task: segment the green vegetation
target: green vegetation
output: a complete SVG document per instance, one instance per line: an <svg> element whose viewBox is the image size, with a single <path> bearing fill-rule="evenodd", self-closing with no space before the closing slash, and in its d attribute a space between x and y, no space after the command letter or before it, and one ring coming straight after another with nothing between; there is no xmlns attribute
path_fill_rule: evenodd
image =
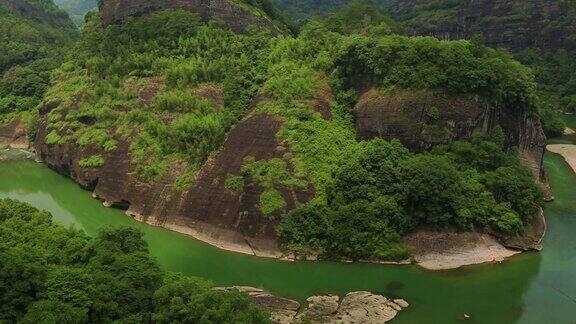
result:
<svg viewBox="0 0 576 324"><path fill-rule="evenodd" d="M244 187L244 177L240 176L232 176L230 175L226 180L225 184L225 188L234 193L241 193Z"/></svg>
<svg viewBox="0 0 576 324"><path fill-rule="evenodd" d="M93 11L97 11L97 4L95 0L55 0L56 4L65 11L66 11L72 20L77 26L81 26L84 22L84 16L89 12Z"/></svg>
<svg viewBox="0 0 576 324"><path fill-rule="evenodd" d="M330 14L339 12L341 8L351 3L366 5L372 4L374 9L375 7L382 8L386 5L388 1L376 0L361 0L357 1L345 0L273 0L274 3L294 21L295 21L297 25L302 25L311 17L325 17Z"/></svg>
<svg viewBox="0 0 576 324"><path fill-rule="evenodd" d="M534 48L529 48L516 53L516 57L523 63L533 68L538 82L538 91L541 101L539 105L544 129L547 135L551 137L560 136L566 126L561 118L560 114L564 112L576 113L576 54L562 49L554 52L542 50Z"/></svg>
<svg viewBox="0 0 576 324"><path fill-rule="evenodd" d="M478 93L496 102L508 104L525 104L532 106L535 100L534 77L531 70L516 62L508 52L490 49L476 43L463 40L448 42L429 37L415 37L411 38L396 36L377 38L356 36L348 40L336 59L340 75L344 78L345 86L362 85L366 80L383 88L426 89L445 89L457 93Z"/></svg>
<svg viewBox="0 0 576 324"><path fill-rule="evenodd" d="M147 182L157 179L172 170L183 175L175 180L174 187L181 191L190 187L195 174L210 156L220 148L230 129L249 114L270 114L283 122L276 136L278 157L258 160L246 157L240 175L228 175L224 186L231 192L241 194L246 180L262 189L258 206L264 217L282 216L278 232L284 248L297 254L316 253L322 258L396 260L406 258L410 253L400 243L401 237L418 226L458 226L464 229L487 229L507 235L520 234L539 208L541 196L533 176L521 167L514 153L503 154L504 136L497 131L491 138L478 137L420 154L411 153L397 141L357 142L351 110L360 92L370 87L391 92L398 90L442 90L459 93L474 93L508 109L536 109L536 90L532 73L505 52L489 49L477 42L461 41L447 42L425 37L412 38L388 34L393 30L381 12L360 2L356 2L323 21L310 21L297 37L286 35L273 36L267 31L253 31L240 35L211 26L201 25L193 13L182 11L165 11L126 21L123 25L102 29L97 13L89 15L73 57L54 73L54 84L45 96L43 104L57 107L48 114L48 144L73 143L103 152L113 152L122 143L129 142L129 156L139 178ZM285 215L288 195L313 190L314 198ZM440 119L439 109L432 107L426 112L432 124ZM214 97L222 97L223 106L217 106ZM252 107L255 97L266 98ZM321 112L330 111L330 118L324 118Z"/></svg>
<svg viewBox="0 0 576 324"><path fill-rule="evenodd" d="M395 22L380 8L383 4L380 3L378 8L376 5L378 1L358 0L353 0L336 12L327 16L325 21L328 28L333 31L343 34L365 34L381 36L393 33L401 33L401 25Z"/></svg>
<svg viewBox="0 0 576 324"><path fill-rule="evenodd" d="M41 100L48 86L51 71L62 63L67 51L72 45L77 35L75 28L64 12L60 10L50 1L15 0L14 6L23 6L27 10L17 11L11 10L6 4L0 3L0 65L0 124L20 116L28 120L35 114L33 111Z"/></svg>
<svg viewBox="0 0 576 324"><path fill-rule="evenodd" d="M117 142L125 138L132 138L130 146L132 161L141 179L150 180L163 175L174 165L187 164L189 174L197 171L212 152L220 146L231 126L243 116L259 82L257 68L252 62L257 62L268 46L269 33L263 31L246 35L238 35L231 32L198 24L196 14L182 11L167 11L129 21L122 25L102 29L98 15L90 15L83 31L83 36L76 49L76 55L55 73L56 85L50 89L44 100L45 105L58 102L58 107L49 113L51 135L46 141L51 144L59 136L57 143L74 141L81 145L91 145L108 152L116 149ZM220 110L210 100L193 95L208 83L223 93L224 107ZM129 109L141 105L144 109Z"/></svg>
<svg viewBox="0 0 576 324"><path fill-rule="evenodd" d="M104 164L104 160L102 156L100 155L94 155L87 158L82 159L79 161L79 165L84 168L96 168L100 167Z"/></svg>
<svg viewBox="0 0 576 324"><path fill-rule="evenodd" d="M245 159L245 162L241 172L246 176L250 176L254 182L265 188L271 188L276 185L288 187L306 187L306 183L302 180L297 178L287 171L286 164L283 160L276 158L268 160L260 160L255 162L253 158L249 157Z"/></svg>
<svg viewBox="0 0 576 324"><path fill-rule="evenodd" d="M114 322L165 323L185 322L194 323L269 323L267 315L251 305L249 296L238 292L215 292L211 283L201 279L163 272L150 254L141 233L131 228L103 228L95 238L90 238L80 231L65 228L52 222L51 215L25 204L10 200L0 200L0 322L45 323L77 323L88 322L95 323Z"/></svg>
<svg viewBox="0 0 576 324"><path fill-rule="evenodd" d="M516 157L504 155L499 140L476 137L469 141L458 141L446 147L438 147L426 154L412 154L397 141L372 140L361 144L333 173L333 181L327 190L327 205L316 203L302 206L292 211L283 219L279 229L280 238L290 250L301 255L314 251L324 258L343 258L355 260L370 260L374 259L397 260L407 259L409 253L398 241L403 235L420 225L439 227L455 225L466 230L489 227L495 231L510 235L521 233L537 212L543 195L529 171L520 166Z"/></svg>
<svg viewBox="0 0 576 324"><path fill-rule="evenodd" d="M259 207L261 211L264 215L269 216L274 213L279 211L285 207L286 207L286 203L280 192L274 189L267 189L261 194L260 198Z"/></svg>

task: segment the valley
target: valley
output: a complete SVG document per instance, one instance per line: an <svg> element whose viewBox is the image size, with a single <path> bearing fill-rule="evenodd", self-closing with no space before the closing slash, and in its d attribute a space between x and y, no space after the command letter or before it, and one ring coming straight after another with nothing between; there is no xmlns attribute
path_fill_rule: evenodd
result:
<svg viewBox="0 0 576 324"><path fill-rule="evenodd" d="M572 2L551 0L509 1L389 0L385 1L183 0L59 0L0 0L0 87L0 322L46 322L241 323L328 323L341 322L448 323L469 320L480 323L568 323L574 318L576 242L570 234L576 229L575 108L576 7Z"/></svg>

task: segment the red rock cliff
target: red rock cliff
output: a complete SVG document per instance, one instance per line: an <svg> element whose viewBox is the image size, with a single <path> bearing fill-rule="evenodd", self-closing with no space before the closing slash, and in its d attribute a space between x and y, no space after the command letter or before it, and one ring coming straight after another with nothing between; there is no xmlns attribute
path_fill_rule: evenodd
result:
<svg viewBox="0 0 576 324"><path fill-rule="evenodd" d="M436 144L445 144L454 140L468 138L477 133L490 134L496 126L501 126L507 137L506 148L518 147L523 161L533 172L535 176L544 181L543 159L545 151L546 139L538 117L526 107L522 106L505 107L491 104L478 95L423 91L419 92L409 91L397 91L393 93L383 93L376 90L371 90L363 94L355 108L357 135L362 139L369 139L375 137L382 137L388 139L397 138L413 150L420 150L427 149ZM428 114L429 109L436 109L439 115L435 121Z"/></svg>

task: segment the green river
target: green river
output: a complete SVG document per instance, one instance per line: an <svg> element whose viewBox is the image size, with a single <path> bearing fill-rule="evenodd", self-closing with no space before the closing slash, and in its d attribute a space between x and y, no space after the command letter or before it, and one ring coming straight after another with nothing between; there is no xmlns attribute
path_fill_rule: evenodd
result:
<svg viewBox="0 0 576 324"><path fill-rule="evenodd" d="M425 271L415 266L391 266L367 264L347 264L327 262L286 262L225 252L180 234L136 222L119 210L108 209L70 180L31 160L6 161L0 163L0 198L8 197L26 202L52 213L58 222L83 229L89 234L95 234L102 225L129 225L142 230L153 254L164 269L210 279L217 285L246 285L264 288L279 295L300 300L316 293L336 293L341 295L350 291L365 290L381 293L390 297L399 296L409 301L412 306L395 318L394 323L447 323L460 322L465 314L470 314L472 323L576 323L576 177L560 156L548 154L545 163L547 173L556 197L555 201L546 205L548 232L543 253L524 253L502 264L474 266L452 271L438 272ZM562 141L573 141L573 136Z"/></svg>

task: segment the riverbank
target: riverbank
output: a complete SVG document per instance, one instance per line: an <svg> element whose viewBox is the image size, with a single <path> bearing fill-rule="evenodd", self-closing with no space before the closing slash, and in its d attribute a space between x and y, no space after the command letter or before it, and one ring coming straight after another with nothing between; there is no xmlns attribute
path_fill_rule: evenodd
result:
<svg viewBox="0 0 576 324"><path fill-rule="evenodd" d="M486 263L500 263L526 249L511 249L504 246L493 236L486 233L464 232L458 232L451 230L434 231L418 230L408 235L403 241L413 252L413 258L398 262L363 261L363 263L403 266L411 264L415 264L424 269L435 271L456 269L461 267ZM146 217L130 209L124 212L129 217L148 226L159 227L188 236L203 243L229 252L290 262L296 261L294 257L283 254L274 241L252 243L237 232L220 228L207 223L197 223L192 225L184 221L180 224L166 224L152 217ZM99 197L93 192L92 197L101 201L103 206L107 208L113 208L113 205ZM14 151L28 152L26 156L20 154L20 158L29 158L33 153L23 149ZM268 249L255 248L255 246L261 247L265 246ZM316 258L309 258L308 261L316 261ZM350 263L344 260L341 262Z"/></svg>
<svg viewBox="0 0 576 324"><path fill-rule="evenodd" d="M459 232L453 229L439 231L425 230L418 230L406 236L403 241L413 252L413 258L399 262L379 261L361 261L366 263L396 266L403 266L414 264L426 270L437 271L457 269L466 266L491 263L501 263L514 256L528 250L539 250L539 248L526 247L519 249L514 249L506 247L493 236L487 233L467 232ZM201 242L225 251L265 258L291 262L298 261L292 256L287 256L278 249L274 249L275 242L267 242L271 249L265 250L255 249L236 232L215 227L209 224L197 224L199 228L194 228L188 225L164 224L152 218L146 218L129 210L125 214L138 221L151 226L160 227L189 236ZM537 235L534 246L541 246L545 231L545 225L543 229L539 229ZM316 257L311 257L306 261L317 261ZM545 224L543 212L538 217L542 219ZM342 260L341 262L350 263L351 261ZM106 207L110 206L104 203ZM263 245L261 241L259 246Z"/></svg>
<svg viewBox="0 0 576 324"><path fill-rule="evenodd" d="M513 256L521 253L521 251L507 248L500 243L491 235L484 233L448 231L420 230L408 235L404 240L406 244L414 249L414 259L418 265L427 270L447 270L459 268L464 266L487 263L500 263Z"/></svg>
<svg viewBox="0 0 576 324"><path fill-rule="evenodd" d="M400 266L386 266L364 263L310 262L279 262L274 259L262 258L236 253L229 253L172 231L138 222L114 208L103 208L101 203L69 179L30 159L0 163L0 197L21 200L52 213L59 223L81 229L93 237L103 226L130 226L143 232L152 254L165 270L209 279L217 286L230 286L237 285L257 287L305 305L309 296L331 294L343 297L351 291L371 291L389 298L405 298L411 305L391 322L397 324L426 323L440 323L455 324L462 323L463 314L468 314L477 323L569 323L576 315L573 301L566 296L576 296L575 266L576 244L573 234L576 228L576 202L573 198L576 185L576 176L560 155L549 153L546 157L546 172L557 199L545 205L546 215L549 227L544 250L540 253L525 253L517 255L500 265L479 265L451 271L426 271L416 265Z"/></svg>
<svg viewBox="0 0 576 324"><path fill-rule="evenodd" d="M551 144L547 146L547 150L554 153L561 155L566 161L574 172L576 173L576 145L572 144Z"/></svg>

